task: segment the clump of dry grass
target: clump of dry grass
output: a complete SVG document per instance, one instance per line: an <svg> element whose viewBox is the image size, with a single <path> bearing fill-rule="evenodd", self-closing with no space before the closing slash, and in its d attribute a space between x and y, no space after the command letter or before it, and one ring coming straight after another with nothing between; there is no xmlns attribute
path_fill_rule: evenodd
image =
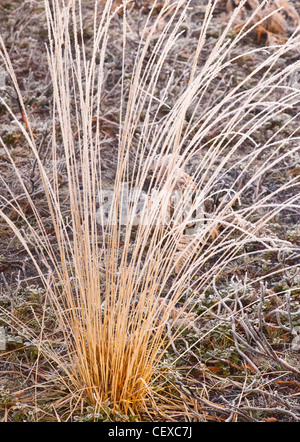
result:
<svg viewBox="0 0 300 442"><path fill-rule="evenodd" d="M299 61L276 73L272 68L281 57L300 43L296 33L282 46L275 47L245 79L214 102L206 99L206 92L233 61L229 54L247 31L245 26L232 41L226 37L244 1L239 6L203 64L198 66L199 56L205 45L205 36L213 14L213 2L208 2L196 51L182 90L163 117L160 112L166 105L168 90L157 96L159 78L166 59L178 39L191 3L185 0L165 4L155 18L149 18L137 49L130 82L126 82L127 24L126 8L123 9L123 48L117 165L107 213L99 210L99 196L103 195L104 181L101 169L101 103L106 71L105 60L112 21L120 10L111 13L112 1L107 1L100 13L96 2L93 35L89 52L85 46L80 2L50 2L45 0L49 37L47 50L53 88L52 143L51 167L43 166L24 104L22 110L28 124L27 131L12 113L36 159L40 174L55 236L55 244L49 237L37 205L31 196L9 151L1 139L1 144L10 158L36 221L34 227L12 194L10 200L2 196L0 202L17 210L26 228L26 234L14 224L3 209L0 213L31 257L55 311L65 345L65 352L58 354L42 330L38 339L40 351L50 360L58 364L62 381L71 389L75 403L83 398L99 410L109 401L113 411L133 414L147 408L149 399L159 408L159 394L154 393L153 382L158 383L158 367L168 349L187 325L188 306L192 297L197 297L238 256L245 255L245 245L254 242L260 244L260 250L293 249L292 245L268 234L267 225L273 217L296 202L297 194L278 204L273 202L275 195L295 189L297 176L249 205L243 205L242 201L250 186L280 163L299 151L297 131L284 135L288 122L282 125L275 136L260 145L253 140L252 134L282 111L291 111L299 101L299 91L287 85L287 80L299 67ZM238 173L230 186L216 189L216 183L232 169L232 158L247 145L247 152L235 166ZM61 174L58 165L62 146L68 194L69 215L65 216L62 210ZM1 54L22 103L22 98L9 57L1 40ZM190 175L185 171L190 159L199 158L195 171ZM286 88L286 94L277 102L272 98L278 88ZM208 212L208 200L220 194L218 205ZM254 167L256 159L265 155L265 159L258 168ZM145 187L147 204L140 205ZM163 20L165 25L159 35L156 30ZM120 224L120 211L126 220ZM42 270L41 262L48 270Z"/></svg>

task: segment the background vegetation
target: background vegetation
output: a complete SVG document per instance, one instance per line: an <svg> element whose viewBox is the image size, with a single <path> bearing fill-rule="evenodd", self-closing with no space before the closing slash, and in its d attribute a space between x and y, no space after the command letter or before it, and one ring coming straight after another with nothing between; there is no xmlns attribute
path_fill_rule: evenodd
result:
<svg viewBox="0 0 300 442"><path fill-rule="evenodd" d="M299 421L299 151L299 6L298 2L218 1L166 1L96 2L96 10L90 2L0 1L1 40L0 163L0 324L6 331L6 348L1 354L0 414L3 421L103 421L108 420ZM99 195L105 190L112 190L110 209L101 217ZM137 214L143 192L149 204ZM185 195L178 206L169 195ZM116 208L125 212L125 221L120 224Z"/></svg>

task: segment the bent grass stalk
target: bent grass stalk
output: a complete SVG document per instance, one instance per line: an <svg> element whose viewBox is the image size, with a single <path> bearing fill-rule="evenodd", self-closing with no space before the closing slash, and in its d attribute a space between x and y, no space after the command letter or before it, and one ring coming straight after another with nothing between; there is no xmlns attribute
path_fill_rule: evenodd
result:
<svg viewBox="0 0 300 442"><path fill-rule="evenodd" d="M166 351L184 329L181 320L188 310L192 297L198 297L237 256L252 255L244 249L248 243L259 242L261 249L253 255L266 250L292 249L293 245L262 232L274 216L297 202L297 194L278 204L272 203L276 195L296 187L296 177L251 205L234 209L248 189L266 173L299 150L299 138L296 131L282 137L285 124L277 130L281 137L278 141L276 135L261 146L253 140L253 133L280 112L291 109L299 103L299 90L287 85L287 80L299 68L300 62L293 63L280 72L272 70L279 58L300 43L297 32L283 45L254 51L265 52L265 58L247 77L216 101L207 100L206 95L216 81L237 58L231 56L234 47L248 31L245 26L231 41L228 37L234 19L244 2L240 4L203 66L198 66L199 55L205 45L205 36L212 19L214 4L209 1L193 63L186 67L185 89L168 105L168 89L158 101L157 92L162 68L180 36L180 30L189 12L190 2L183 0L165 4L156 18L149 18L137 49L129 86L126 80L127 19L125 7L123 13L122 67L117 160L110 210L106 217L101 213L99 218L99 196L105 187L101 163L102 142L100 129L101 103L106 71L105 60L112 22L117 12L111 12L112 1L107 1L101 15L95 5L93 40L89 41L91 52L87 51L83 36L83 21L80 2L71 1L66 4L44 0L49 34L47 49L53 89L52 144L51 168L45 166L39 153L9 56L1 39L1 55L17 92L28 123L28 132L2 99L12 118L18 125L35 157L42 178L44 191L55 236L55 243L50 239L37 203L33 200L9 151L1 139L1 144L7 153L36 220L34 228L9 187L10 199L1 195L1 205L17 209L26 229L19 230L3 208L0 213L31 257L56 313L66 346L64 354L57 354L42 331L39 340L40 351L66 374L62 379L76 398L83 398L100 409L108 399L114 411L134 414L146 406L148 397L155 401L153 382ZM213 213L205 213L205 201L216 194L215 183L236 165L240 166L236 179L225 191L226 195ZM170 206L170 197L181 185L188 203L184 220L180 208L174 209L170 217L165 209ZM59 162L64 159L68 193L69 217L66 217L59 175ZM130 213L136 213L141 192L151 175L146 195L151 204L142 208L138 226ZM189 182L182 184L182 171L196 154L200 161ZM246 142L249 152L233 166L232 161ZM285 97L274 103L272 97L280 87L286 89ZM186 228L195 222L199 224L192 235L186 236ZM268 158L255 168L255 159L267 152ZM118 209L126 215L125 225L118 224ZM169 110L166 116L160 117L160 111L166 104ZM237 185L247 172L250 177L245 184ZM156 32L163 19L166 23L160 34ZM291 149L281 153L288 143ZM40 266L47 264L47 274ZM35 253L28 244L35 244ZM121 185L129 182L127 190ZM124 202L130 194L132 201ZM165 163L167 155L172 159ZM196 185L198 192L194 199Z"/></svg>

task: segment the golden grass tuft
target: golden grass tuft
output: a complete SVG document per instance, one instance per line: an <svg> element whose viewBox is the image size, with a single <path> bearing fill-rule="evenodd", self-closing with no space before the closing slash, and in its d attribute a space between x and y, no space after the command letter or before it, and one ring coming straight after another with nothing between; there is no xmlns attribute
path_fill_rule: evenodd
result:
<svg viewBox="0 0 300 442"><path fill-rule="evenodd" d="M257 43L261 43L262 36L266 44L281 44L285 42L288 37L288 31L290 31L290 23L294 27L300 26L300 18L299 14L290 0L273 0L269 2L263 2L261 3L257 0L249 0L243 3L243 6L240 10L240 19L241 23L237 24L235 29L238 30L244 27L245 23L247 22L246 30L252 28L257 40ZM228 0L227 3L226 8L228 12L232 12L233 8L241 4L241 0ZM249 17L245 22L245 17L247 14L247 9L254 13L254 14L249 21Z"/></svg>
<svg viewBox="0 0 300 442"><path fill-rule="evenodd" d="M158 82L166 59L173 49L189 10L190 1L182 0L164 5L156 17L149 18L137 49L129 83L126 76L127 26L126 8L122 9L123 39L122 75L120 79L119 130L116 169L107 219L99 211L99 196L106 186L101 166L102 146L101 117L106 68L106 52L110 37L111 24L118 12L112 12L112 1L107 1L101 11L96 1L93 36L86 48L80 2L45 2L49 39L47 51L53 89L52 148L51 167L46 168L41 159L9 56L1 40L1 55L17 91L28 126L28 131L12 113L37 161L56 242L50 239L37 203L33 200L5 142L1 143L12 163L36 222L34 227L11 192L11 200L1 195L1 203L15 208L23 221L27 234L12 221L3 209L0 213L31 257L55 312L66 350L58 354L43 330L38 338L40 351L58 365L60 378L71 390L75 402L83 399L100 410L108 400L113 410L129 415L141 412L151 405L160 408L159 367L171 345L187 326L183 318L187 318L191 297L200 297L203 290L236 257L245 253L245 246L254 241L263 249L276 250L293 246L263 231L270 220L297 199L295 195L279 205L272 203L274 195L294 188L297 177L249 206L243 206L240 202L249 187L263 175L299 150L297 134L291 133L278 141L270 139L263 145L255 144L251 135L269 119L299 102L299 91L288 88L285 97L276 103L271 97L278 87L285 87L286 81L299 67L299 62L291 64L278 73L270 69L279 58L299 44L299 37L293 34L283 46L276 48L241 82L216 101L206 100L206 93L231 62L231 52L247 31L244 26L233 42L226 37L238 13L233 11L231 19L204 62L199 66L199 55L205 45L205 36L213 14L214 4L209 0L194 58L189 63L184 86L165 116L159 116L169 92L157 99ZM227 189L215 189L215 183L228 171L233 157L246 143L250 150L240 162L238 176ZM146 186L150 204L142 208L138 225L133 215L138 207L142 189ZM178 206L173 205L171 218L165 209L170 206L170 195L179 189L185 196ZM208 199L223 191L218 207L207 213ZM197 168L190 176L185 172L189 159L199 156ZM66 189L62 189L59 162L64 159ZM267 158L259 168L253 168L255 159L267 152ZM125 213L126 222L119 225L117 207ZM250 176L244 184L236 185L247 172ZM165 24L161 33L156 32L163 19ZM188 237L186 230L192 226L196 227ZM68 201L68 216L62 211ZM125 203L124 193L133 199ZM47 266L47 271L42 270L41 263ZM253 84L254 75L260 79ZM281 153L288 143L290 148Z"/></svg>

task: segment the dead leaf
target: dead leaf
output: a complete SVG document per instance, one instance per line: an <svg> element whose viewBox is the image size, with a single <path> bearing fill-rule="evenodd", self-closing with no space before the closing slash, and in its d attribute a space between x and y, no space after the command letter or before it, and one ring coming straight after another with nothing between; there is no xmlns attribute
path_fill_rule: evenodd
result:
<svg viewBox="0 0 300 442"><path fill-rule="evenodd" d="M256 36L257 43L260 43L263 36L265 39L267 44L277 43L282 44L286 41L288 32L290 29L290 21L292 21L293 26L298 26L300 23L300 17L297 11L289 0L275 0L271 1L262 8L248 24L245 19L246 9L249 9L251 13L259 6L259 2L256 0L248 0L241 10L240 13L240 21L234 28L235 33L239 32L246 24L245 31L257 24L254 33ZM232 11L240 2L240 0L228 0L226 8L228 12Z"/></svg>

